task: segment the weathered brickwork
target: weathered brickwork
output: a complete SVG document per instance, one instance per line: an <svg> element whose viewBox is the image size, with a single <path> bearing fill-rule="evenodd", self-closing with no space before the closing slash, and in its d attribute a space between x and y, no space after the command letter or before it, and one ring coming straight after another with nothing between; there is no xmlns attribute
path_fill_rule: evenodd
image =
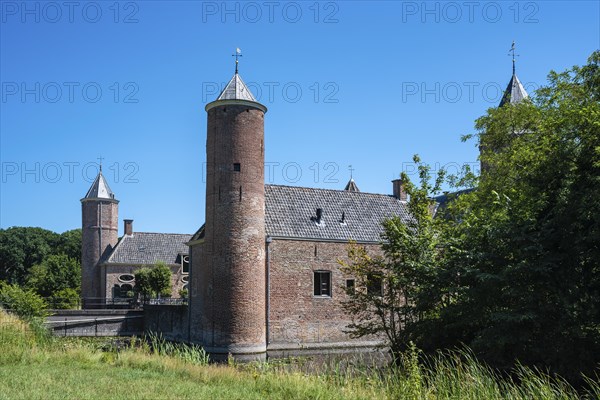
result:
<svg viewBox="0 0 600 400"><path fill-rule="evenodd" d="M206 212L205 235L201 258L192 253L193 269L198 288L192 291L192 316L195 338L211 352L241 354L266 352L266 345L264 223L264 113L257 103L247 102L243 105L225 100L208 106L207 140L206 145L207 159Z"/></svg>
<svg viewBox="0 0 600 400"><path fill-rule="evenodd" d="M118 201L107 199L84 199L82 202L82 297L90 299L95 298L102 298L106 297L103 284L104 278L101 273L101 269L97 265L99 260L109 254L117 243L118 239Z"/></svg>
<svg viewBox="0 0 600 400"><path fill-rule="evenodd" d="M344 331L351 320L341 307L341 302L348 299L345 288L347 279L354 278L341 272L338 260L347 260L348 243L302 241L298 240L274 240L268 245L269 257L269 278L270 284L269 303L269 345L309 345L319 343L343 343L353 341ZM331 296L323 297L314 295L314 271L331 271ZM374 254L380 251L378 245L367 245L368 252Z"/></svg>

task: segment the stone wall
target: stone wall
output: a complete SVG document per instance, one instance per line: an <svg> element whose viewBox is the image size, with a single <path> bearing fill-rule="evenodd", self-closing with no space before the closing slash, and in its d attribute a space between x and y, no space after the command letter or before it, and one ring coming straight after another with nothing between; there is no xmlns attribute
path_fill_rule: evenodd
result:
<svg viewBox="0 0 600 400"><path fill-rule="evenodd" d="M188 307L184 305L144 305L144 329L146 333L151 332L160 333L165 339L178 342L188 342Z"/></svg>

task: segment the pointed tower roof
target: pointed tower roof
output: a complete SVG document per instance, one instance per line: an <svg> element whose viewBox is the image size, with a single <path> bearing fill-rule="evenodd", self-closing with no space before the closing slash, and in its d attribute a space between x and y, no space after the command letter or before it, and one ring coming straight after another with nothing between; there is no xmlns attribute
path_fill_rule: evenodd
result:
<svg viewBox="0 0 600 400"><path fill-rule="evenodd" d="M241 51L238 47L236 53L232 56L236 57L236 66L234 75L219 95L216 100L209 103L204 107L207 112L211 109L217 106L232 105L237 105L248 106L260 109L264 113L268 110L264 105L258 102L242 79L238 72L238 58L242 56Z"/></svg>
<svg viewBox="0 0 600 400"><path fill-rule="evenodd" d="M344 189L346 191L360 192L360 191L354 180L351 178Z"/></svg>
<svg viewBox="0 0 600 400"><path fill-rule="evenodd" d="M82 201L86 200L97 199L103 199L116 200L114 194L110 188L101 170L100 171Z"/></svg>
<svg viewBox="0 0 600 400"><path fill-rule="evenodd" d="M238 73L236 72L232 78L220 94L216 100L244 100L256 102L256 100Z"/></svg>
<svg viewBox="0 0 600 400"><path fill-rule="evenodd" d="M514 72L500 102L499 107L502 107L505 103L515 104L520 102L529 97L527 93L522 84Z"/></svg>
<svg viewBox="0 0 600 400"><path fill-rule="evenodd" d="M515 42L513 40L509 55L512 55L512 76L500 102L499 107L502 107L505 103L514 104L518 103L529 97L528 95L516 74L516 61L515 57L517 57L520 55L515 54Z"/></svg>

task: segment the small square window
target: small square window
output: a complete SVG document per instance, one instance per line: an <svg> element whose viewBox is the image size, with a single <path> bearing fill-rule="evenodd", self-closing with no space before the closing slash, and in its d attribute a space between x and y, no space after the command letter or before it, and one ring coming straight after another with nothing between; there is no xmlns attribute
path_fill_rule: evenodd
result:
<svg viewBox="0 0 600 400"><path fill-rule="evenodd" d="M331 271L314 271L314 296L331 297Z"/></svg>
<svg viewBox="0 0 600 400"><path fill-rule="evenodd" d="M234 163L233 166L233 171L238 172L242 171L241 170L241 166L240 163Z"/></svg>
<svg viewBox="0 0 600 400"><path fill-rule="evenodd" d="M347 294L354 294L355 292L355 279L346 279L346 290Z"/></svg>

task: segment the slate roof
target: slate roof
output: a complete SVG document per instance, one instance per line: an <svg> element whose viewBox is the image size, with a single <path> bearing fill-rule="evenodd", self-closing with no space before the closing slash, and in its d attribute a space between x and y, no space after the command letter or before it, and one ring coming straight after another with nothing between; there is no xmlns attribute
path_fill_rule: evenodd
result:
<svg viewBox="0 0 600 400"><path fill-rule="evenodd" d="M232 78L220 94L216 100L244 100L256 102L254 97L251 92L241 78L237 72Z"/></svg>
<svg viewBox="0 0 600 400"><path fill-rule="evenodd" d="M179 263L179 254L188 254L189 250L186 244L193 235L185 234L153 233L135 232L132 236L124 235L117 244L106 262L107 263L121 263L137 265L148 264L154 264L159 261L163 261L168 264Z"/></svg>
<svg viewBox="0 0 600 400"><path fill-rule="evenodd" d="M363 242L379 242L382 229L381 222L386 218L396 215L406 220L408 219L407 205L391 195L375 194L354 191L321 189L275 185L265 185L266 204L265 208L266 235L274 237L343 241L352 240ZM323 209L321 222L317 221L317 208Z"/></svg>
<svg viewBox="0 0 600 400"><path fill-rule="evenodd" d="M101 171L100 171L84 198L85 199L114 199L115 197L114 193L113 193L108 184Z"/></svg>
<svg viewBox="0 0 600 400"><path fill-rule="evenodd" d="M516 74L513 74L506 89L500 102L499 107L501 107L507 103L514 104L518 103L522 101L526 98L528 98L528 94L521 83Z"/></svg>

